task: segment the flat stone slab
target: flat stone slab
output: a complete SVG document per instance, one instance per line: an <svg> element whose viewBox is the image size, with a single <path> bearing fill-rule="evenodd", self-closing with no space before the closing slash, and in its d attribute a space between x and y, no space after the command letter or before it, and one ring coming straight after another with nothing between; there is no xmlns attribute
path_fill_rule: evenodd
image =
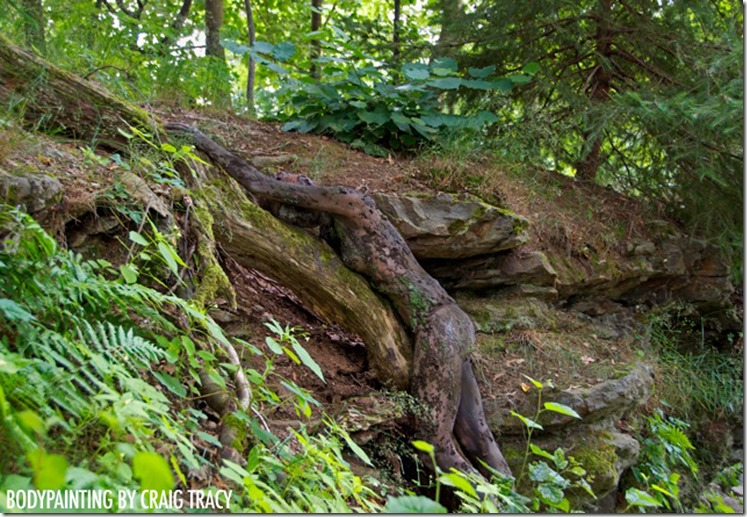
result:
<svg viewBox="0 0 747 517"><path fill-rule="evenodd" d="M459 259L492 253L517 247L528 240L526 229L529 223L527 219L508 210L490 205L471 195L455 195L442 193L427 196L413 195L395 195L379 193L373 196L379 208L390 220L406 240L414 255L419 259L426 258Z"/></svg>

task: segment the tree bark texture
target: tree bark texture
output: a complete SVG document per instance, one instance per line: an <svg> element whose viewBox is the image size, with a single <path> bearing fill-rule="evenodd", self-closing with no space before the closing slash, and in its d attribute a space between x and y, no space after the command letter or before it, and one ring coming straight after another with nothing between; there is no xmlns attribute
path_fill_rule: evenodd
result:
<svg viewBox="0 0 747 517"><path fill-rule="evenodd" d="M322 0L311 0L311 32L315 32L321 30L321 16ZM312 62L310 70L312 76L319 79L319 70L315 61L317 59L321 56L321 45L319 39L315 37L315 38L311 40L311 56Z"/></svg>
<svg viewBox="0 0 747 517"><path fill-rule="evenodd" d="M247 79L246 96L248 107L253 114L255 110L254 94L255 86L256 65L250 53L247 53ZM247 23L248 40L249 46L253 46L256 40L255 27L251 0L244 0Z"/></svg>

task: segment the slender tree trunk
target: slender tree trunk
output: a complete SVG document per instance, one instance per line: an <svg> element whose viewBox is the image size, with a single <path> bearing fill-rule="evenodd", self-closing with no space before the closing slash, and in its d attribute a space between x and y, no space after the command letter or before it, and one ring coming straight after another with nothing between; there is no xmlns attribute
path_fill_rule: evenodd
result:
<svg viewBox="0 0 747 517"><path fill-rule="evenodd" d="M230 107L230 78L224 49L220 41L220 34L223 23L224 13L224 0L205 0L206 47L206 56L213 59L208 64L210 71L210 82L205 86L209 97L218 107Z"/></svg>
<svg viewBox="0 0 747 517"><path fill-rule="evenodd" d="M225 51L220 42L220 31L223 25L224 9L223 0L205 0L206 45L206 55L215 57L225 62Z"/></svg>
<svg viewBox="0 0 747 517"><path fill-rule="evenodd" d="M26 45L30 48L34 49L41 55L46 55L45 24L45 18L43 10L42 0L22 0L23 18L23 25Z"/></svg>
<svg viewBox="0 0 747 517"><path fill-rule="evenodd" d="M250 112L254 113L255 109L254 93L255 87L255 79L256 67L255 62L252 57L251 53L247 53L248 58L247 67L247 79L246 96L247 102ZM251 0L244 0L247 21L248 39L249 45L253 46L256 40L254 19Z"/></svg>
<svg viewBox="0 0 747 517"><path fill-rule="evenodd" d="M393 31L393 52L394 62L398 61L400 54L400 34L401 12L401 0L394 0L394 8Z"/></svg>
<svg viewBox="0 0 747 517"><path fill-rule="evenodd" d="M599 6L597 22L596 43L596 65L593 69L587 93L592 105L604 102L609 98L611 86L611 76L608 69L607 61L611 53L612 37L610 26L612 0L599 0ZM598 171L605 159L602 152L602 140L601 131L593 132L588 129L584 136L585 144L583 149L589 149L588 153L577 166L576 177L583 181L591 182L595 180Z"/></svg>
<svg viewBox="0 0 747 517"><path fill-rule="evenodd" d="M317 59L321 56L321 45L319 40L315 37L311 42L311 55L312 63L310 69L311 75L317 79L320 78L319 70L315 61ZM311 25L311 32L315 32L321 30L321 16L322 0L312 0Z"/></svg>

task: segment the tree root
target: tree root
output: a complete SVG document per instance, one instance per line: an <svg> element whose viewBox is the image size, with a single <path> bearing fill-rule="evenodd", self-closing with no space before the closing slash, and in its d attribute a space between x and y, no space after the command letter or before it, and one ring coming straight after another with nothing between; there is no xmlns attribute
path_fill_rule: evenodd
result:
<svg viewBox="0 0 747 517"><path fill-rule="evenodd" d="M430 409L416 430L420 437L437 447L437 464L446 472L452 467L468 472L478 472L482 461L499 472L510 475L510 471L487 424L478 386L468 359L475 342L475 328L470 318L445 291L420 265L399 233L378 209L370 197L348 187L327 187L280 181L267 176L214 142L200 131L184 124L173 123L166 126L172 132L190 135L197 148L238 182L247 191L258 198L332 215L332 226L329 236L346 266L368 278L376 290L386 296L394 306L414 342L414 366L411 382L411 392Z"/></svg>

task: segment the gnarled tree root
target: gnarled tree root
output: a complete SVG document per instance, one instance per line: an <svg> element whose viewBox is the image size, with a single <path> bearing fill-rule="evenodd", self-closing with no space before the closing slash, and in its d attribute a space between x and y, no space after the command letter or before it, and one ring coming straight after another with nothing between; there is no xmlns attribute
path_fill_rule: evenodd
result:
<svg viewBox="0 0 747 517"><path fill-rule="evenodd" d="M475 329L469 316L463 312L436 280L424 271L399 233L381 213L371 198L354 189L290 183L270 178L214 142L196 128L172 122L166 126L169 131L190 135L197 148L238 182L249 193L262 199L332 215L332 239L343 261L348 267L369 279L375 289L389 298L414 341L414 365L411 381L411 392L429 407L429 411L419 424L418 435L437 447L437 463L445 471L454 467L466 472L476 472L481 460L497 471L510 475L510 471L486 422L479 389L468 358L475 341Z"/></svg>

